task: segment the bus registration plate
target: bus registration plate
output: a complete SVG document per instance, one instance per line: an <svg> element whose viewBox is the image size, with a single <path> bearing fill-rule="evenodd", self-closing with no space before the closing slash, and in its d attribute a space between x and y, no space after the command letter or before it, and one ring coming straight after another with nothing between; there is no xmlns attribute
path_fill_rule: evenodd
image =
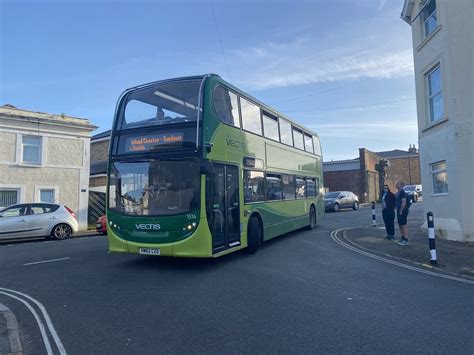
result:
<svg viewBox="0 0 474 355"><path fill-rule="evenodd" d="M160 249L158 248L139 248L139 254L150 255L160 255Z"/></svg>

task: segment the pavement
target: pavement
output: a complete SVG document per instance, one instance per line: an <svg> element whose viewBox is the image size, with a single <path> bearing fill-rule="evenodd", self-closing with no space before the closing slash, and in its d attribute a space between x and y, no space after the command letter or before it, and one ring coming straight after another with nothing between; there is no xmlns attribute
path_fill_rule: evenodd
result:
<svg viewBox="0 0 474 355"><path fill-rule="evenodd" d="M470 280L474 280L474 243L452 241L439 238L436 238L437 261L435 265L431 264L430 252L428 242L428 233L426 229L422 231L421 227L425 220L422 202L420 202L411 206L408 219L409 237L409 245L405 246L400 246L396 242L401 238L396 224L396 233L397 237L395 241L390 241L385 239L386 233L380 211L380 205L376 206L378 224L374 227L369 225L362 227L349 229L344 234L344 238L355 246L367 251L380 255L425 268L433 269L439 272L447 273L466 278Z"/></svg>
<svg viewBox="0 0 474 355"><path fill-rule="evenodd" d="M48 343L53 353L58 353L61 346L70 354L202 353L211 354L234 353L302 353L389 353L472 354L473 285L396 266L349 250L333 240L331 232L340 228L358 228L371 223L371 209L363 207L359 211L345 210L338 213L329 213L313 231L296 231L265 243L254 256L239 252L215 259L183 259L108 253L106 237L100 236L54 241L41 241L0 245L0 303L9 308L16 317L24 354L44 354ZM422 205L413 207L412 216L422 212ZM440 248L440 262L446 263ZM42 333L40 323L46 331Z"/></svg>

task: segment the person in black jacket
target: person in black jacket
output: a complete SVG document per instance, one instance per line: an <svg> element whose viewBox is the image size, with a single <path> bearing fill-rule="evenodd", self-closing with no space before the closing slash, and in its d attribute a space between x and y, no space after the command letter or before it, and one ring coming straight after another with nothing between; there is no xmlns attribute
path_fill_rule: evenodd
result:
<svg viewBox="0 0 474 355"><path fill-rule="evenodd" d="M389 189L388 185L383 185L382 206L382 214L387 234L386 239L390 240L394 240L396 238L394 237L395 233L394 226L395 214L394 210L396 206L396 198L394 194Z"/></svg>

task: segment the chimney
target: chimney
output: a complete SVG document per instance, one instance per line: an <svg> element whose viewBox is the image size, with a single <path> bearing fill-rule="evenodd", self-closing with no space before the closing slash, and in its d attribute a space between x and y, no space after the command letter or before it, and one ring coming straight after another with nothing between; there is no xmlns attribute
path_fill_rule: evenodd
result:
<svg viewBox="0 0 474 355"><path fill-rule="evenodd" d="M408 150L409 153L416 154L418 153L418 149L416 148L415 144L411 145L411 143Z"/></svg>

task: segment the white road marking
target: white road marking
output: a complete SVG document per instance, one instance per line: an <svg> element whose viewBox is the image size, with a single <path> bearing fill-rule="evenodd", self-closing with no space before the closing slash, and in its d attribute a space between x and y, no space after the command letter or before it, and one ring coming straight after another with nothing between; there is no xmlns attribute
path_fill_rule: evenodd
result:
<svg viewBox="0 0 474 355"><path fill-rule="evenodd" d="M0 293L17 300L24 304L29 310L33 315L37 323L41 333L46 349L48 355L52 355L53 354L52 350L51 345L48 338L44 324L35 310L28 302L16 296L3 291L0 291Z"/></svg>
<svg viewBox="0 0 474 355"><path fill-rule="evenodd" d="M59 352L62 355L66 355L67 353L57 333L47 312L45 307L38 301L32 297L24 293L17 291L9 289L4 288L0 288L0 292L6 294L9 292L17 294L22 296L33 302L40 310L46 322L48 328L55 342ZM16 298L23 303L27 303L27 302L13 295L8 296ZM49 340L47 340L47 341L49 345Z"/></svg>
<svg viewBox="0 0 474 355"><path fill-rule="evenodd" d="M54 262L58 261L69 260L70 258L71 257L66 257L64 258L52 259L50 260L40 261L28 263L22 264L25 266L40 264Z"/></svg>
<svg viewBox="0 0 474 355"><path fill-rule="evenodd" d="M363 255L397 266L414 271L438 277L443 278L474 285L474 281L452 276L439 273L433 272L409 265L391 260L368 252L364 251L352 246L345 243L338 238L337 234L342 231L346 231L357 227L352 228L342 228L331 231L331 237L335 242L348 249Z"/></svg>

